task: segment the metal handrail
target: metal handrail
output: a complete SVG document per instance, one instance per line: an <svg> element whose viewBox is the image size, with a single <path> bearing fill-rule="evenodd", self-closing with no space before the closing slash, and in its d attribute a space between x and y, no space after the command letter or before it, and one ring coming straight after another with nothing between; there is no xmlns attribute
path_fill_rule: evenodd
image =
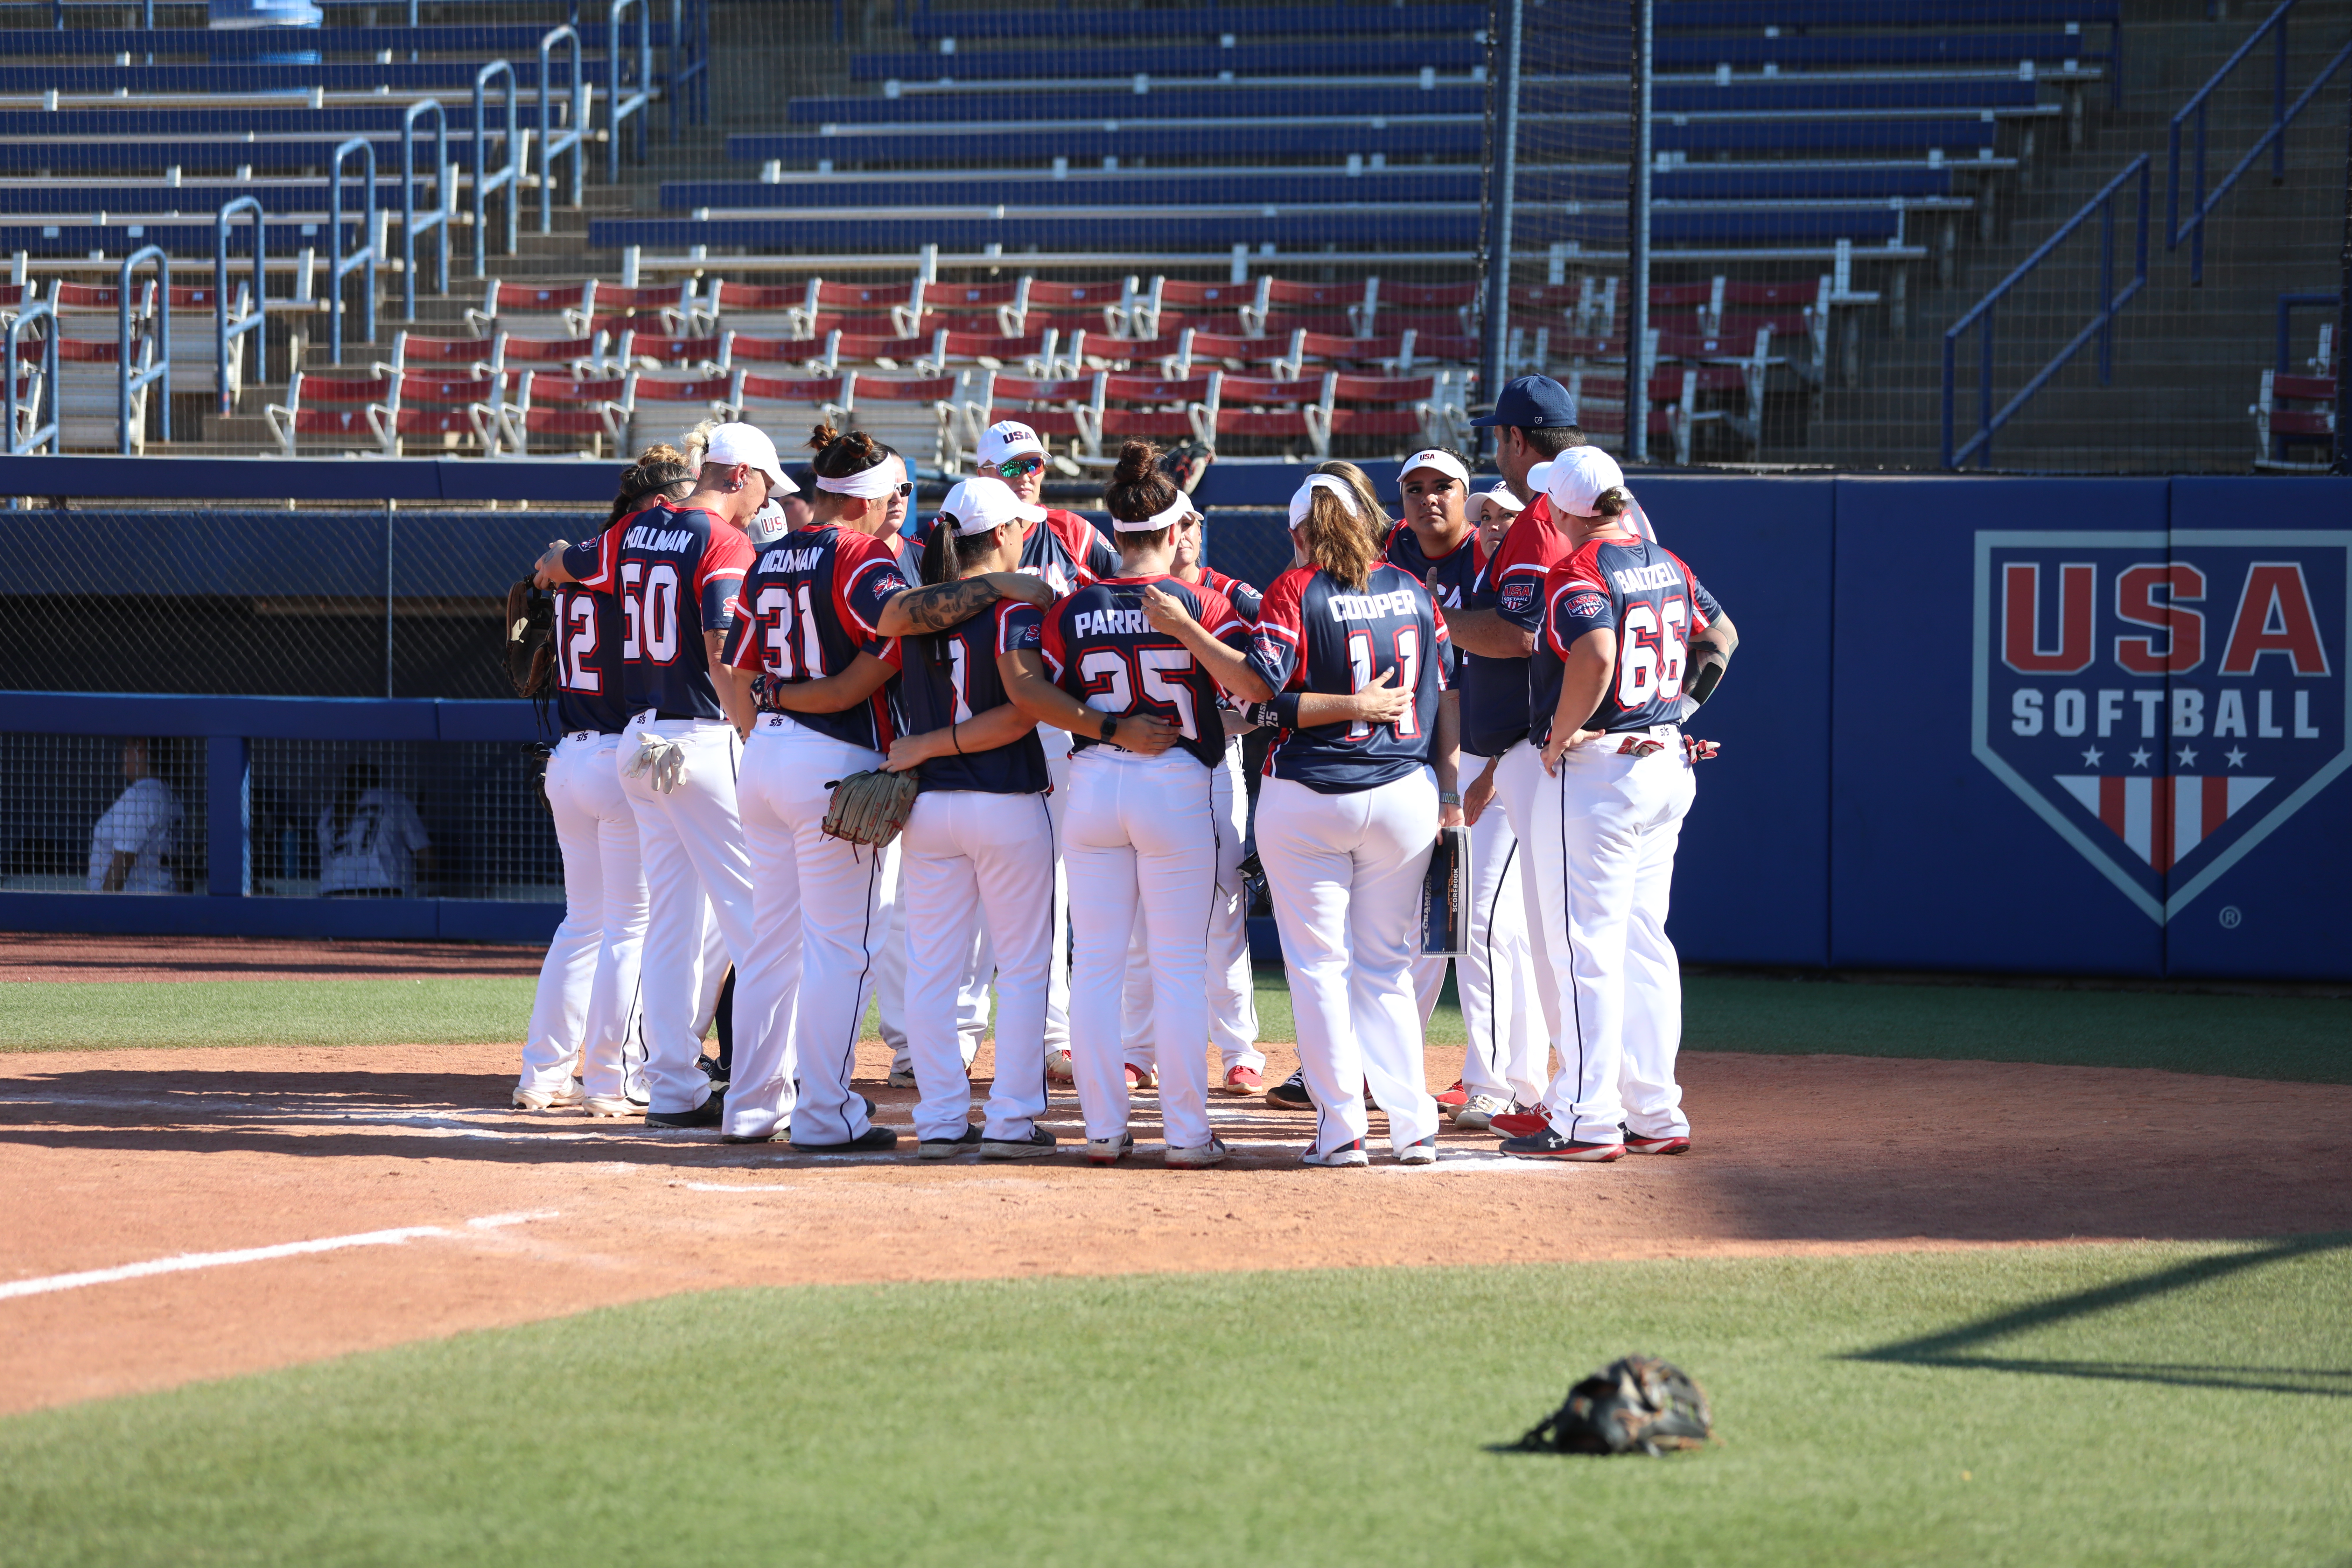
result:
<svg viewBox="0 0 2352 1568"><path fill-rule="evenodd" d="M438 233L436 279L439 292L447 293L450 264L449 216L450 213L446 111L436 99L425 98L410 106L404 114L403 128L403 318L413 324L416 319L416 242L420 233ZM431 214L420 220L415 203L417 179L415 165L418 118L429 110L436 120L436 154L432 175L436 198Z"/></svg>
<svg viewBox="0 0 2352 1568"><path fill-rule="evenodd" d="M620 181L621 132L625 120L636 116L639 159L645 156L646 111L654 98L652 65L652 29L648 0L612 0L609 16L607 104L608 183L616 184ZM639 16L638 64L635 91L625 98L622 89L622 16L634 5Z"/></svg>
<svg viewBox="0 0 2352 1568"><path fill-rule="evenodd" d="M2191 237L2190 284L2201 287L2206 219L2266 148L2273 153L2273 184L2284 182L2284 131L2352 53L2352 42L2338 51L2290 107L2287 102L2287 42L2284 20L2298 0L2285 0L2254 31L2169 121L2166 237L2168 251L2177 249L2184 237ZM2274 38L2273 102L2271 126L2207 195L2208 107L2210 97L2267 33ZM2182 130L2192 114L2195 121L2193 209L2185 223L2180 216Z"/></svg>
<svg viewBox="0 0 2352 1568"><path fill-rule="evenodd" d="M583 200L583 142L587 132L590 94L583 68L583 43L577 29L569 24L551 28L541 40L538 47L540 110L538 133L541 146L540 215L541 235L551 234L555 159L566 151L571 153L570 205L580 208ZM560 136L554 128L551 53L555 43L567 38L571 45L572 95L569 128Z"/></svg>
<svg viewBox="0 0 2352 1568"><path fill-rule="evenodd" d="M225 416L234 412L228 373L230 342L243 334L259 330L256 351L260 355L256 381L267 384L266 212L257 196L236 197L223 205L216 216L214 250L216 349L215 369L218 412ZM252 309L248 318L233 325L229 322L228 241L231 221L242 212L252 215Z"/></svg>
<svg viewBox="0 0 2352 1568"><path fill-rule="evenodd" d="M670 132L674 142L680 134L681 114L689 98L685 85L690 78L698 81L692 100L698 107L691 122L700 124L708 120L709 0L694 0L689 13L688 0L671 0L672 32L669 49L669 72L664 89L670 109Z"/></svg>
<svg viewBox="0 0 2352 1568"><path fill-rule="evenodd" d="M1989 465L1991 437L2095 335L2099 342L2099 384L2109 384L2113 375L2113 321L2147 283L2150 202L2150 158L2145 153L2133 160L2035 251L1945 332L1943 353L1942 459L1945 468L1957 469L1975 456L1982 466ZM2101 214L2100 305L2092 321L1996 413L1993 407L1993 306L2095 212ZM1965 445L1955 448L1956 355L1961 335L1980 322L1980 360L1979 374L1979 429ZM2131 280L2118 294L2114 284L2115 219L2113 200L2119 190L2137 176L2138 186L2135 272Z"/></svg>
<svg viewBox="0 0 2352 1568"><path fill-rule="evenodd" d="M31 454L47 442L55 455L62 455L62 392L60 387L58 344L60 325L52 301L37 299L21 307L5 327L6 376L5 393L5 416L6 424L6 450L10 456ZM49 322L45 337L41 394L50 411L50 422L20 437L17 391L20 374L19 340L23 328L45 319Z"/></svg>
<svg viewBox="0 0 2352 1568"><path fill-rule="evenodd" d="M118 437L121 455L131 455L131 406L132 394L157 381L162 381L161 438L167 443L172 439L170 394L171 258L162 247L151 244L131 253L121 263L119 278ZM162 359L133 374L131 360L131 298L132 272L141 263L152 258L157 264L162 308L159 312Z"/></svg>
<svg viewBox="0 0 2352 1568"><path fill-rule="evenodd" d="M517 114L518 79L512 65L503 58L485 64L478 72L474 90L474 142L473 208L476 279L487 278L487 203L493 191L505 189L505 243L502 254L513 255L518 247L519 231L518 203L521 168ZM502 73L504 78L506 166L493 175L488 167L486 96L489 82Z"/></svg>
<svg viewBox="0 0 2352 1568"><path fill-rule="evenodd" d="M2343 296L2334 291L2295 291L2278 294L2276 300L2276 371L2281 375L2292 374L2290 339L2292 312L2298 308L2339 308ZM2324 375L2327 373L2323 365L2318 373Z"/></svg>
<svg viewBox="0 0 2352 1568"><path fill-rule="evenodd" d="M331 359L335 364L342 363L344 308L342 280L349 273L363 268L362 314L366 340L373 343L376 335L376 308L373 267L378 261L376 243L376 161L373 141L362 136L346 141L334 151L330 168L330 218ZM365 223L362 244L349 258L342 254L342 184L345 159L353 153L362 153L365 163Z"/></svg>

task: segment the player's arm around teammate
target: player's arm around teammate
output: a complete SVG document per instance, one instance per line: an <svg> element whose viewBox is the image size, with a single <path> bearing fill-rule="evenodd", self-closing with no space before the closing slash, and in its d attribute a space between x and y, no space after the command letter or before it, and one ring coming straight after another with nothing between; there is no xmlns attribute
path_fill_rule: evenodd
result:
<svg viewBox="0 0 2352 1568"><path fill-rule="evenodd" d="M1451 655L1444 616L1421 579L1380 559L1379 524L1345 481L1318 474L1293 497L1289 510L1299 564L1269 585L1247 661L1253 679L1236 688L1265 702L1284 733L1272 751L1257 808L1256 838L1282 939L1306 1079L1317 1108L1317 1132L1302 1160L1315 1165L1366 1164L1366 1081L1388 1117L1391 1149L1402 1163L1433 1163L1439 1114L1423 1081L1421 1028L1412 982L1422 886L1440 822L1460 820L1459 805L1441 803L1456 789L1458 707L1444 688ZM1387 696L1367 710L1365 693Z"/></svg>
<svg viewBox="0 0 2352 1568"><path fill-rule="evenodd" d="M921 785L901 840L899 896L906 914L906 1032L919 1094L914 1120L923 1159L950 1158L976 1144L982 1159L1020 1159L1051 1154L1055 1140L1035 1123L1047 1104L1044 1037L1053 924L1054 835L1044 795L1048 781L1035 722L1006 696L1007 675L1020 672L1014 656L1038 647L1041 612L1033 605L1003 600L954 627L903 639L899 709L909 732L893 741L885 768L919 770ZM976 476L951 489L929 535L921 563L926 584L944 584L1012 568L1020 554L1023 524L1043 521L1043 510L1024 503L998 479ZM971 1089L957 1032L958 995L970 964L974 918L984 927L997 969L996 1070L982 1127L971 1125Z"/></svg>
<svg viewBox="0 0 2352 1568"><path fill-rule="evenodd" d="M1105 492L1121 553L1118 575L1084 586L1051 608L1043 626L1042 661L1071 704L1045 704L1016 684L1013 700L1075 735L1065 853L1076 949L1071 973L1070 1047L1092 1162L1112 1163L1131 1147L1120 1024L1123 966L1139 905L1143 909L1155 969L1155 1024L1167 1164L1190 1167L1222 1163L1228 1152L1211 1129L1205 1110L1205 942L1218 854L1211 773L1222 764L1225 742L1216 710L1218 685L1192 649L1148 623L1143 603L1156 587L1185 605L1232 662L1247 631L1222 594L1169 577L1175 526L1191 508L1146 443L1129 442ZM1129 728L1146 715L1173 727L1177 743L1155 756L1129 745Z"/></svg>
<svg viewBox="0 0 2352 1568"><path fill-rule="evenodd" d="M551 552L540 563L542 582L578 582L617 599L622 612L625 697L631 718L617 751L623 786L636 817L647 889L646 933L640 963L650 1127L688 1128L717 1125L721 1108L699 1063L702 1042L695 1028L705 991L716 996L718 983L706 958L706 904L729 955L748 977L752 935L751 889L738 810L736 772L741 743L720 702L721 652L752 547L743 529L784 478L772 441L752 426L731 423L712 429L695 490L680 503L659 501L585 544ZM735 1022L750 1033L739 986Z"/></svg>
<svg viewBox="0 0 2352 1568"><path fill-rule="evenodd" d="M566 909L541 969L512 1103L528 1111L581 1105L592 1115L619 1118L639 1113L628 1094L622 1051L636 1000L647 898L635 813L621 787L616 753L630 717L624 693L625 617L618 598L567 584L556 589L553 647L556 710L562 735L548 763L544 786L564 864ZM693 489L693 475L676 448L655 446L623 476L607 527L662 499L680 500ZM581 1061L584 1100L571 1085L574 1059Z"/></svg>
<svg viewBox="0 0 2352 1568"><path fill-rule="evenodd" d="M1561 1070L1545 1096L1545 1123L1504 1142L1505 1152L1532 1157L1608 1162L1626 1152L1678 1153L1689 1148L1689 1127L1674 1072L1682 1024L1678 962L1664 930L1679 827L1693 798L1692 763L1677 725L1695 639L1703 637L1708 691L1735 638L1718 605L1676 556L1632 531L1622 472L1607 455L1589 447L1563 454L1548 475L1549 502L1570 530L1570 553L1548 574L1542 645L1531 668L1531 714L1544 773L1531 854L1566 1014Z"/></svg>
<svg viewBox="0 0 2352 1568"><path fill-rule="evenodd" d="M895 658L886 640L910 630L953 625L1007 595L1042 597L1048 593L1036 580L1003 573L911 591L896 554L870 531L886 525L901 483L899 466L868 437L819 427L812 443L816 486L812 523L760 551L743 584L740 626L728 647L733 679L745 688L763 675L772 701L756 718L740 772L744 839L752 868L760 971L739 987L738 1050L722 1135L734 1141L767 1141L788 1126L796 1151L834 1153L890 1149L896 1135L871 1125L865 1100L850 1091L858 1028L874 991L887 930L882 888L898 846L877 849L830 837L821 831L834 782L880 765L895 730L881 691L833 712L788 712L774 693L849 668L863 652ZM747 996L751 1014L772 1021L755 1038L742 1028Z"/></svg>

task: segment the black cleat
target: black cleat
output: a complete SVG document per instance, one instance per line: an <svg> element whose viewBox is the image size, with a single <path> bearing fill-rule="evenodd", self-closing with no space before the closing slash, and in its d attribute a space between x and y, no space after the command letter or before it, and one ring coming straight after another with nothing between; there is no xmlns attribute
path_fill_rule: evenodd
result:
<svg viewBox="0 0 2352 1568"><path fill-rule="evenodd" d="M656 1112L648 1110L645 1118L646 1127L660 1129L697 1129L718 1126L721 1121L723 1111L723 1097L715 1091L692 1110L679 1112Z"/></svg>
<svg viewBox="0 0 2352 1568"><path fill-rule="evenodd" d="M1267 1089L1264 1097L1265 1104L1275 1109L1295 1110L1310 1110L1314 1109L1314 1101L1307 1089L1302 1069L1292 1074L1289 1078Z"/></svg>
<svg viewBox="0 0 2352 1568"><path fill-rule="evenodd" d="M814 1143L793 1140L790 1146L795 1152L825 1155L886 1152L895 1148L898 1137L893 1130L879 1126L870 1126L864 1134L845 1142L827 1143Z"/></svg>

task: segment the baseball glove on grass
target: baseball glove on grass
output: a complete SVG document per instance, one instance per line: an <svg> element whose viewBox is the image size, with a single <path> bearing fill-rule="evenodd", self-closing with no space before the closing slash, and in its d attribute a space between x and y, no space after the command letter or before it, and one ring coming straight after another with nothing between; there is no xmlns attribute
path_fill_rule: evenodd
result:
<svg viewBox="0 0 2352 1568"><path fill-rule="evenodd" d="M831 803L821 829L826 835L856 844L881 847L892 842L906 826L919 787L913 772L896 773L872 770L853 774L832 784Z"/></svg>
<svg viewBox="0 0 2352 1568"><path fill-rule="evenodd" d="M1711 1437L1711 1410L1705 1392L1679 1368L1656 1358L1636 1355L1623 1358L1576 1383L1562 1406L1519 1439L1523 1450L1613 1455L1639 1450L1656 1457L1663 1449L1703 1447Z"/></svg>
<svg viewBox="0 0 2352 1568"><path fill-rule="evenodd" d="M554 656L552 648L553 607L551 596L537 587L531 579L524 578L510 585L506 596L504 656L508 677L520 698L543 700L551 693Z"/></svg>

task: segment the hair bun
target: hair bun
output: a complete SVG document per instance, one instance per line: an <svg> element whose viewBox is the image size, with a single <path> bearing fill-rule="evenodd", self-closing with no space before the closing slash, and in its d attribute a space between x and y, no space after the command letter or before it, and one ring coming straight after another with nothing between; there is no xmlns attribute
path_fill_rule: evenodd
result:
<svg viewBox="0 0 2352 1568"><path fill-rule="evenodd" d="M1116 485L1131 486L1140 483L1158 471L1160 454L1157 446L1149 441L1133 440L1124 443L1110 482Z"/></svg>
<svg viewBox="0 0 2352 1568"><path fill-rule="evenodd" d="M814 426L813 433L806 444L808 450L822 451L839 437L839 433L828 423L822 422Z"/></svg>
<svg viewBox="0 0 2352 1568"><path fill-rule="evenodd" d="M671 445L661 443L646 447L637 458L637 466L647 468L665 464L684 465L686 461L685 454Z"/></svg>

